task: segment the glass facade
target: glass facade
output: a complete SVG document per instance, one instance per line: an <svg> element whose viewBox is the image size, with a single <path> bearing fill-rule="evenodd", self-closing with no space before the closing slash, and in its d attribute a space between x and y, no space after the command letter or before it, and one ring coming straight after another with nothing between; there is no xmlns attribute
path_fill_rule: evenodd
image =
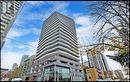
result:
<svg viewBox="0 0 130 82"><path fill-rule="evenodd" d="M83 76L79 75L76 75L72 77L73 81L83 81Z"/></svg>
<svg viewBox="0 0 130 82"><path fill-rule="evenodd" d="M54 80L59 81L70 81L70 69L65 67L55 66L49 66L51 67L46 67L44 71L43 77L44 79L42 80L47 81L56 81Z"/></svg>

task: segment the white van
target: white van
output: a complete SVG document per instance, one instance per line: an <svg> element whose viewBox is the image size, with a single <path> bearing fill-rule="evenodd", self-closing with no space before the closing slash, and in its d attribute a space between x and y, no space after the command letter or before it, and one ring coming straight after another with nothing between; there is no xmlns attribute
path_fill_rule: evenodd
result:
<svg viewBox="0 0 130 82"><path fill-rule="evenodd" d="M22 81L22 79L20 78L14 78L10 81Z"/></svg>

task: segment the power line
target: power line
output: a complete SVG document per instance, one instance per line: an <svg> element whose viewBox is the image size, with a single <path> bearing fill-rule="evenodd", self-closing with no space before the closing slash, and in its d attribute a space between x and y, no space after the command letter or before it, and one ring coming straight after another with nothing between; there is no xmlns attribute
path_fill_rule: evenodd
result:
<svg viewBox="0 0 130 82"><path fill-rule="evenodd" d="M34 48L34 46L27 44L23 42L21 42L17 40L7 37L5 38L8 39L9 39L19 43L23 43L21 44L26 45Z"/></svg>
<svg viewBox="0 0 130 82"><path fill-rule="evenodd" d="M27 44L24 43L14 39L7 37L5 38L8 39L15 41L19 43L23 43L21 44L26 45L34 48L34 46ZM25 2L23 2L22 7L21 7L19 12L17 13L19 14L25 4Z"/></svg>

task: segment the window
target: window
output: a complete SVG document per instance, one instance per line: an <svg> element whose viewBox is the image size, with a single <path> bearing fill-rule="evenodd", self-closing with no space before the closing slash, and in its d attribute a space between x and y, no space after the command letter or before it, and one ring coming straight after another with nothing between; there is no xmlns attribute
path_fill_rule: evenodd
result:
<svg viewBox="0 0 130 82"><path fill-rule="evenodd" d="M66 64L68 62L62 61L59 62Z"/></svg>
<svg viewBox="0 0 130 82"><path fill-rule="evenodd" d="M70 65L73 65L71 62Z"/></svg>
<svg viewBox="0 0 130 82"><path fill-rule="evenodd" d="M91 79L90 75L89 78L90 79Z"/></svg>
<svg viewBox="0 0 130 82"><path fill-rule="evenodd" d="M2 2L2 11L4 14L7 10L7 3L6 2Z"/></svg>
<svg viewBox="0 0 130 82"><path fill-rule="evenodd" d="M75 69L76 72L79 70Z"/></svg>
<svg viewBox="0 0 130 82"><path fill-rule="evenodd" d="M77 67L79 65L74 65Z"/></svg>
<svg viewBox="0 0 130 82"><path fill-rule="evenodd" d="M36 73L36 71L33 72Z"/></svg>
<svg viewBox="0 0 130 82"><path fill-rule="evenodd" d="M39 67L43 65L39 64Z"/></svg>
<svg viewBox="0 0 130 82"><path fill-rule="evenodd" d="M40 70L39 68L38 72L42 71Z"/></svg>
<svg viewBox="0 0 130 82"><path fill-rule="evenodd" d="M44 63L41 64L44 65Z"/></svg>
<svg viewBox="0 0 130 82"><path fill-rule="evenodd" d="M79 70L79 72L82 72L82 70Z"/></svg>
<svg viewBox="0 0 130 82"><path fill-rule="evenodd" d="M54 81L54 66L49 67L45 68L44 73L44 81L50 81L48 80Z"/></svg>
<svg viewBox="0 0 130 82"><path fill-rule="evenodd" d="M43 75L44 81L54 81L54 73L56 73L56 79L60 81L69 81L70 79L70 70L71 69L67 68L56 66L56 70L54 70L54 66L50 66L52 67L46 67L44 71L44 75L43 73L44 77ZM55 71L57 72L54 72Z"/></svg>
<svg viewBox="0 0 130 82"><path fill-rule="evenodd" d="M57 77L59 77L59 81L69 81L70 79L70 70L71 69L62 67L58 67L56 68L58 73L57 72Z"/></svg>
<svg viewBox="0 0 130 82"><path fill-rule="evenodd" d="M11 7L11 2L8 2L8 7Z"/></svg>

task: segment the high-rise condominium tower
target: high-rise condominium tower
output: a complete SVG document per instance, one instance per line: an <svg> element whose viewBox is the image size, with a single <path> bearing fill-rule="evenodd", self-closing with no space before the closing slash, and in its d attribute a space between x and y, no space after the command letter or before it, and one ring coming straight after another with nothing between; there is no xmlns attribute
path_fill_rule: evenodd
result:
<svg viewBox="0 0 130 82"><path fill-rule="evenodd" d="M38 46L37 55L35 60L35 64L33 66L33 74L37 76L37 80L41 80L48 81L46 80L61 81L82 81L83 79L83 72L81 68L80 67L78 52L77 36L76 35L75 24L73 20L73 19L70 18L57 12L54 12L50 17L45 20L43 26L40 36L40 38Z"/></svg>
<svg viewBox="0 0 130 82"><path fill-rule="evenodd" d="M105 71L109 71L110 70L108 64L104 55L100 53L101 54L94 54L96 55L88 54L88 56L89 66L92 67L94 67L100 70Z"/></svg>
<svg viewBox="0 0 130 82"><path fill-rule="evenodd" d="M15 20L17 15L20 10L20 6L21 7L23 2L21 1L6 0L2 0L4 1L0 1L1 8L0 12L1 10L0 15L0 21L1 25L0 23L1 27L0 25L1 33L1 47L4 45L6 36L12 25Z"/></svg>

